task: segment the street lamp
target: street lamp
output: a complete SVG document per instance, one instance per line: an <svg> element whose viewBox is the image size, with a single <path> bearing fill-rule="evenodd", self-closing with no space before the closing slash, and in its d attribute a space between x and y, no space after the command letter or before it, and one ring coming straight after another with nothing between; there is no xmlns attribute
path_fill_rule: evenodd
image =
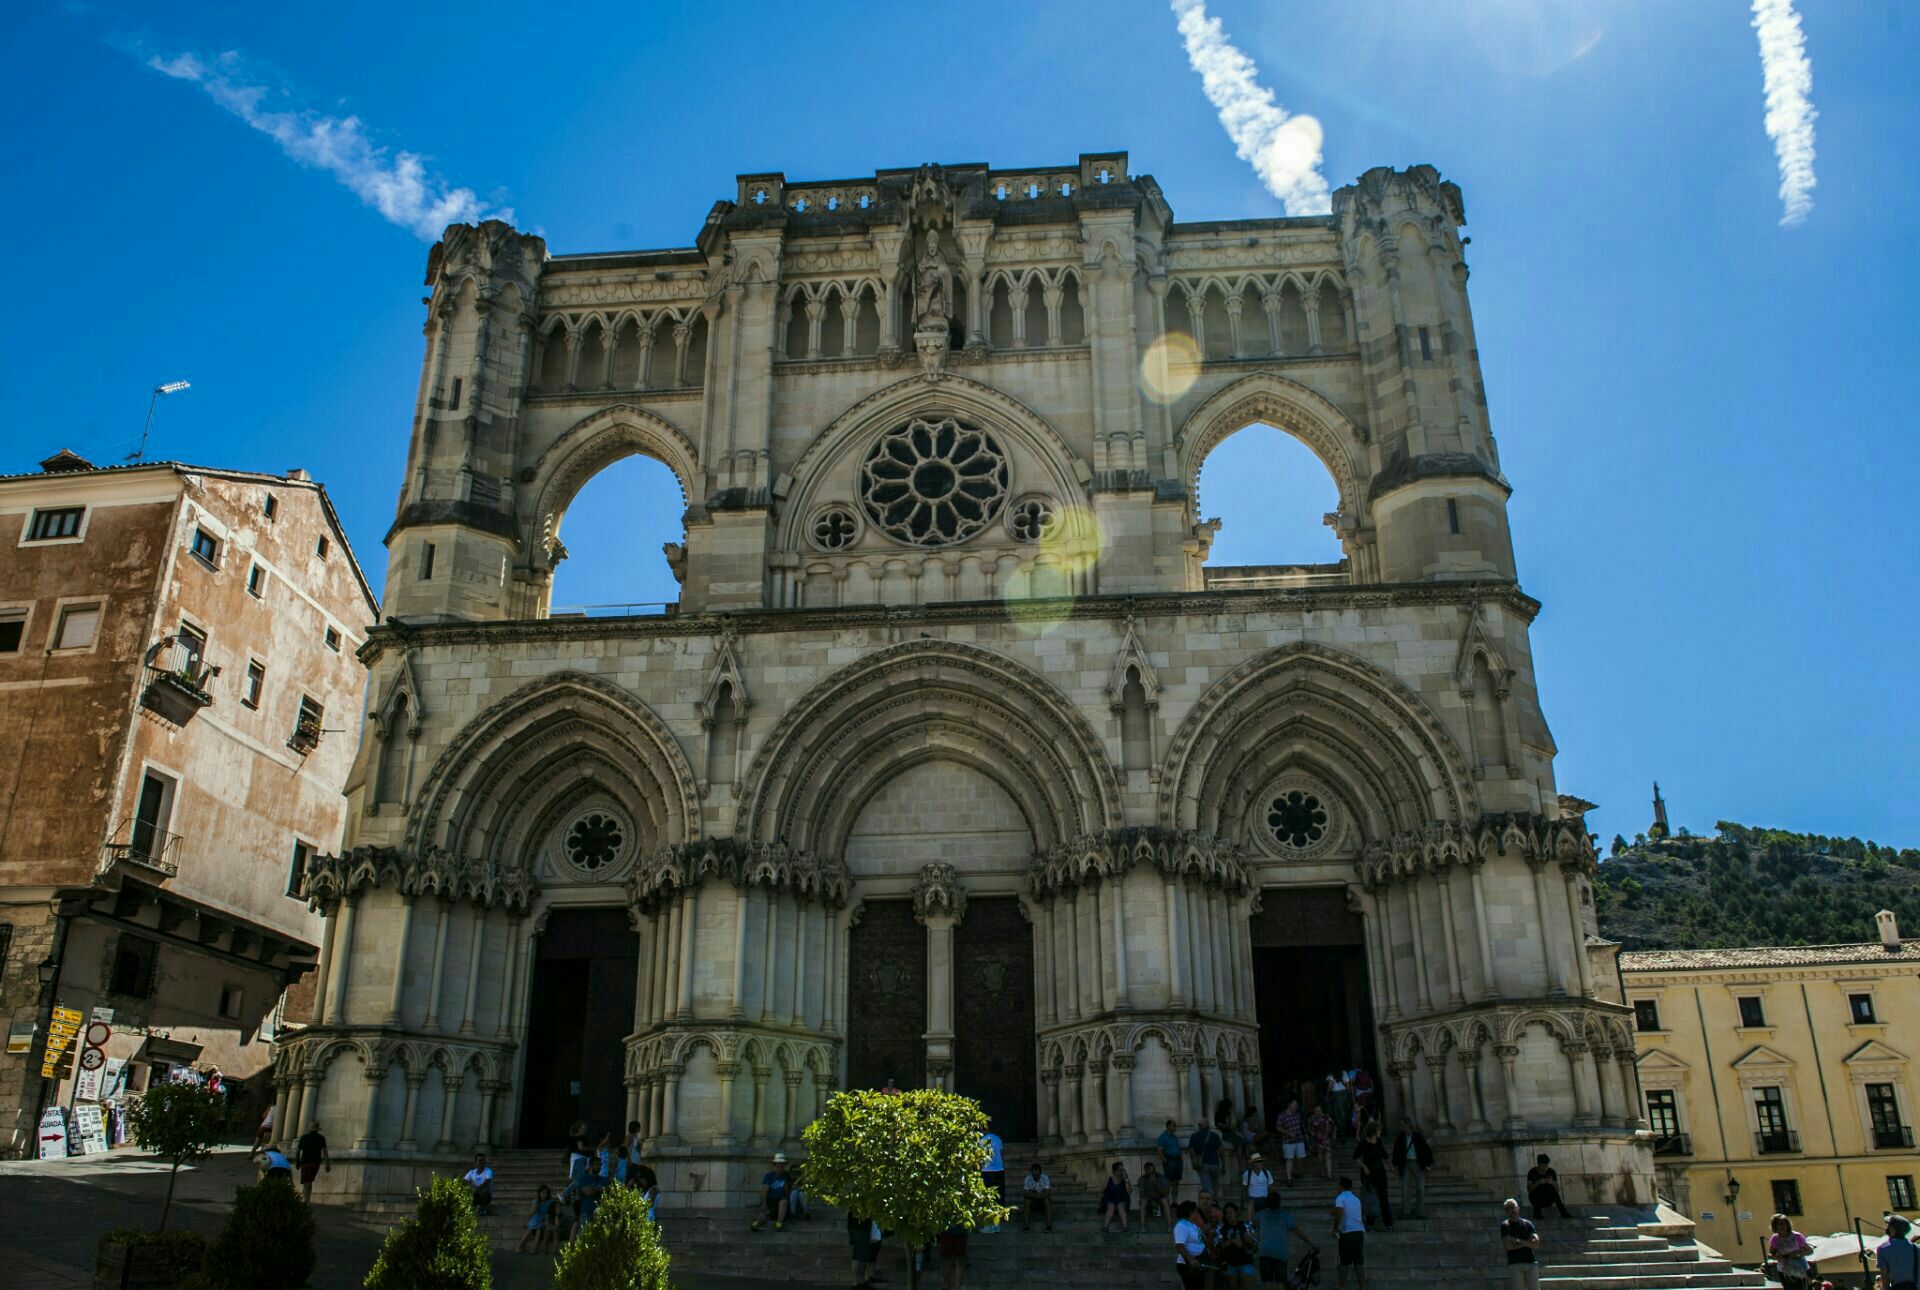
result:
<svg viewBox="0 0 1920 1290"><path fill-rule="evenodd" d="M126 460L137 462L143 459L156 406L160 397L189 389L191 384L187 381L181 380L166 383L156 386L151 393L150 401L139 449L133 454L129 454Z"/></svg>
<svg viewBox="0 0 1920 1290"><path fill-rule="evenodd" d="M1737 1207L1737 1201L1741 1188L1739 1181L1728 1171L1726 1185L1725 1202L1729 1207L1734 1223L1736 1244L1743 1244L1743 1239L1741 1234L1739 1213Z"/></svg>

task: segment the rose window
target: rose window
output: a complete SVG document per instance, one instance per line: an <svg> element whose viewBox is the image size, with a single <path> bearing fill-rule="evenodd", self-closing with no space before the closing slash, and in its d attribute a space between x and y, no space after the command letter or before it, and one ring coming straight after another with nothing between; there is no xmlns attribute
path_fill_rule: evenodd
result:
<svg viewBox="0 0 1920 1290"><path fill-rule="evenodd" d="M809 534L815 545L824 551L841 551L852 545L859 535L859 521L849 507L836 503L823 508L815 514L809 527Z"/></svg>
<svg viewBox="0 0 1920 1290"><path fill-rule="evenodd" d="M909 545L940 546L960 542L976 534L996 517L1006 498L1009 470L1005 453L991 435L952 418L934 421L917 419L881 438L868 453L861 470L861 497L868 516L889 536Z"/></svg>
<svg viewBox="0 0 1920 1290"><path fill-rule="evenodd" d="M580 869L591 872L610 864L618 857L625 839L623 825L611 815L591 812L577 820L567 832L563 847L569 860Z"/></svg>
<svg viewBox="0 0 1920 1290"><path fill-rule="evenodd" d="M1059 522L1059 516L1050 498L1030 496L1017 501L1008 511L1007 527L1015 540L1025 543L1038 543L1053 537Z"/></svg>
<svg viewBox="0 0 1920 1290"><path fill-rule="evenodd" d="M1299 790L1289 790L1276 795L1269 807L1267 822L1276 840L1283 846L1295 849L1304 849L1325 838L1329 815L1321 800L1313 794Z"/></svg>

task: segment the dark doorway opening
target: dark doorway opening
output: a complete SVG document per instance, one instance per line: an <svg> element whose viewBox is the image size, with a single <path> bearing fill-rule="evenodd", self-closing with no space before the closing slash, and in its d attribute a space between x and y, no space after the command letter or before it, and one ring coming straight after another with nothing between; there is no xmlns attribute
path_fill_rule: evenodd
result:
<svg viewBox="0 0 1920 1290"><path fill-rule="evenodd" d="M969 900L964 919L955 930L953 981L955 1020L954 1091L977 1099L1004 1141L1033 1142L1037 1135L1036 1077L1037 1065L1033 1008L1033 935L1014 897L988 897Z"/></svg>
<svg viewBox="0 0 1920 1290"><path fill-rule="evenodd" d="M572 1122L586 1120L591 1139L611 1130L617 1136L625 1121L625 1039L632 1027L638 958L637 939L623 909L553 910L536 949L528 1007L525 1068L517 1144L525 1148L564 1145Z"/></svg>
<svg viewBox="0 0 1920 1290"><path fill-rule="evenodd" d="M1348 908L1343 888L1268 888L1261 894L1262 911L1251 920L1256 1016L1260 1030L1263 1112L1268 1124L1290 1099L1303 1097L1302 1084L1313 1085L1313 1098L1303 1098L1303 1108L1321 1096L1329 1072L1361 1068L1373 1075L1378 1099L1384 1081L1377 1063L1376 1033L1370 1002L1365 927L1360 915Z"/></svg>
<svg viewBox="0 0 1920 1290"><path fill-rule="evenodd" d="M848 1088L878 1089L891 1077L901 1089L924 1088L927 984L927 933L914 918L909 900L868 902L849 933L847 1025Z"/></svg>

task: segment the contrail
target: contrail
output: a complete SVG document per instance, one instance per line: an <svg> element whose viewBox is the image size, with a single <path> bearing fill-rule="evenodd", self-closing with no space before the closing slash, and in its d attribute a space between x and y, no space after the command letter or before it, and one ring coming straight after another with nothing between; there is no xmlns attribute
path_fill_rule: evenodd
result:
<svg viewBox="0 0 1920 1290"><path fill-rule="evenodd" d="M1218 19L1207 16L1204 0L1171 0L1191 66L1201 76L1204 90L1241 158L1251 164L1269 191L1282 202L1288 215L1322 214L1331 210L1329 185L1320 172L1323 131L1316 117L1289 113L1275 102L1272 92L1258 84L1255 63L1228 40Z"/></svg>
<svg viewBox="0 0 1920 1290"><path fill-rule="evenodd" d="M1805 52L1801 22L1790 0L1752 0L1752 24L1758 35L1766 98L1765 130L1774 142L1780 179L1779 194L1783 207L1781 227L1794 227L1801 224L1813 207L1815 144L1814 120L1818 115L1811 102L1812 69Z"/></svg>
<svg viewBox="0 0 1920 1290"><path fill-rule="evenodd" d="M441 178L428 172L420 154L404 151L393 153L371 141L358 117L331 117L296 106L283 110L268 108L269 99L285 98L285 91L273 85L254 83L238 54L229 52L210 59L186 52L171 58L149 57L146 65L166 76L196 84L221 107L275 141L285 155L302 164L328 172L388 220L431 242L440 237L447 224L493 218L514 219L511 210L490 211L469 188L451 187Z"/></svg>

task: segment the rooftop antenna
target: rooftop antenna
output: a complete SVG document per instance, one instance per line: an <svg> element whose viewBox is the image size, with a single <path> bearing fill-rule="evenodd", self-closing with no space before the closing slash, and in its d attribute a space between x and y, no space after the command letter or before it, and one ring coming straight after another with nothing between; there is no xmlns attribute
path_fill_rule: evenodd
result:
<svg viewBox="0 0 1920 1290"><path fill-rule="evenodd" d="M138 462L143 460L157 403L160 397L189 389L190 382L183 380L166 383L156 386L152 391L147 415L139 448L136 452L127 456L126 461Z"/></svg>

